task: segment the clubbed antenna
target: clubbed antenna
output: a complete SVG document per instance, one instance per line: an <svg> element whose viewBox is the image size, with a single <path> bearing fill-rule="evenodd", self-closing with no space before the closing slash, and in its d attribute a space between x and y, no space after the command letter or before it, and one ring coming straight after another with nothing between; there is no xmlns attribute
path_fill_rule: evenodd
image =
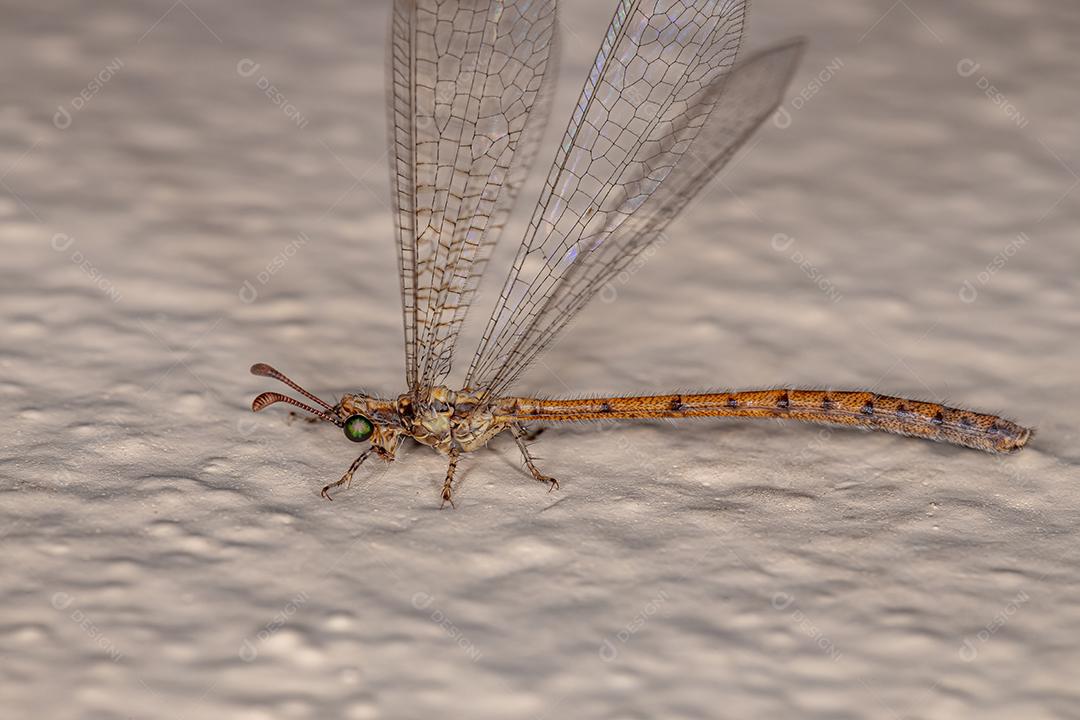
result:
<svg viewBox="0 0 1080 720"><path fill-rule="evenodd" d="M276 392L264 392L255 398L252 404L252 411L258 412L270 405L279 402L284 402L305 410L327 421L339 426L343 425L342 421L326 413L305 404L292 398Z"/></svg>
<svg viewBox="0 0 1080 720"><path fill-rule="evenodd" d="M328 411L333 411L333 406L329 404L307 391L278 370L264 363L257 363L250 367L250 372L254 375L270 377L284 383L304 396L320 405Z"/></svg>
<svg viewBox="0 0 1080 720"><path fill-rule="evenodd" d="M257 363L250 367L250 372L255 375L269 377L278 380L321 406L325 411L314 408L292 398L276 392L265 392L255 398L252 404L252 410L257 412L274 403L283 402L305 410L335 425L342 426L342 421L337 417L334 407L303 388L279 371L265 363Z"/></svg>

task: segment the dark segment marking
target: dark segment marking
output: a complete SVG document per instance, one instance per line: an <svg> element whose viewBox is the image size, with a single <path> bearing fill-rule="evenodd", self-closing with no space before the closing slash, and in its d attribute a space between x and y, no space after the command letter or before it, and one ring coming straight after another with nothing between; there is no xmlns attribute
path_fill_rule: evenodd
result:
<svg viewBox="0 0 1080 720"><path fill-rule="evenodd" d="M605 413L609 413L613 411L609 402L603 402L600 407L600 412Z"/></svg>
<svg viewBox="0 0 1080 720"><path fill-rule="evenodd" d="M729 397L727 400L727 407L732 408L737 408L738 404L737 400L733 397Z"/></svg>
<svg viewBox="0 0 1080 720"><path fill-rule="evenodd" d="M932 418L931 423L935 425L942 425L944 422L944 418L943 413L940 411L935 414L936 415Z"/></svg>
<svg viewBox="0 0 1080 720"><path fill-rule="evenodd" d="M865 415L869 416L875 414L874 405L872 401L866 401L862 407L860 412Z"/></svg>
<svg viewBox="0 0 1080 720"><path fill-rule="evenodd" d="M823 411L830 411L834 409L835 405L834 401L830 398L826 396L822 400L821 407Z"/></svg>
<svg viewBox="0 0 1080 720"><path fill-rule="evenodd" d="M911 414L904 404L900 403L896 410L896 416L907 416Z"/></svg>
<svg viewBox="0 0 1080 720"><path fill-rule="evenodd" d="M1001 427L995 422L990 425L986 432L989 434L996 434L1001 432Z"/></svg>
<svg viewBox="0 0 1080 720"><path fill-rule="evenodd" d="M783 409L788 409L790 405L789 394L786 392L781 395L776 404L778 408Z"/></svg>
<svg viewBox="0 0 1080 720"><path fill-rule="evenodd" d="M974 425L971 419L963 415L959 420L959 425L965 428L970 428Z"/></svg>
<svg viewBox="0 0 1080 720"><path fill-rule="evenodd" d="M672 411L680 411L685 407L682 401L681 396L676 396L671 402L670 407Z"/></svg>

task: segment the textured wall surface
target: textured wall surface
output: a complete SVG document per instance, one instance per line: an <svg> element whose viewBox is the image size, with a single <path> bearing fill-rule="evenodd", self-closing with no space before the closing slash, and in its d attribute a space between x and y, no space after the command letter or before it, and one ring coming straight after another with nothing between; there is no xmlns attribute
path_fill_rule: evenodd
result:
<svg viewBox="0 0 1080 720"><path fill-rule="evenodd" d="M326 503L317 491L344 470L357 449L337 431L248 411L252 396L275 385L246 373L251 362L268 361L325 396L362 388L396 394L403 389L401 328L387 181L384 102L385 2L0 2L0 181L0 706L7 718L729 717L934 718L1077 717L1080 555L1078 227L1080 223L1080 6L1048 0L754 2L747 48L803 33L812 43L782 111L675 225L633 278L587 310L517 389L569 394L792 385L868 388L995 411L1039 430L1027 451L1005 459L901 438L762 422L645 423L548 430L534 448L563 489L549 494L525 475L509 438L465 459L456 511L437 509L445 460L415 445ZM552 124L537 164L546 166L614 3L564 2L564 58ZM482 286L482 320L500 278ZM503 246L491 268L498 277L513 247Z"/></svg>

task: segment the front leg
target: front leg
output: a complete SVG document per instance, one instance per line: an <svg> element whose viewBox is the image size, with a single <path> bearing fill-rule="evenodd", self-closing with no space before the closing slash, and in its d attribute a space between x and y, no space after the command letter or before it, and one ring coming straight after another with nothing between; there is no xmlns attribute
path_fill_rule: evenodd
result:
<svg viewBox="0 0 1080 720"><path fill-rule="evenodd" d="M449 455L450 461L446 477L442 489L442 502L440 509L444 508L446 503L450 504L452 508L457 509L452 499L452 483L454 476L459 455L459 451L455 448L450 451Z"/></svg>
<svg viewBox="0 0 1080 720"><path fill-rule="evenodd" d="M371 453L376 454L387 463L392 462L395 458L396 451L400 444L401 438L397 437L389 449L383 447L379 445L373 445L362 453L352 464L341 479L325 486L319 494L328 500L333 500L328 493L330 489L338 487L344 484L347 488L351 485L351 481L355 472Z"/></svg>
<svg viewBox="0 0 1080 720"><path fill-rule="evenodd" d="M364 451L351 465L342 478L334 482L323 487L320 494L326 499L332 501L332 497L328 493L329 490L343 485L349 486L355 472L366 459L370 455L376 450L374 446Z"/></svg>
<svg viewBox="0 0 1080 720"><path fill-rule="evenodd" d="M529 437L529 433L518 423L511 423L511 431L516 441L523 456L526 465L535 479L539 482L550 483L549 492L559 488L559 482L553 477L542 474L535 465L526 445L526 441ZM540 433L536 433L531 437L534 437Z"/></svg>

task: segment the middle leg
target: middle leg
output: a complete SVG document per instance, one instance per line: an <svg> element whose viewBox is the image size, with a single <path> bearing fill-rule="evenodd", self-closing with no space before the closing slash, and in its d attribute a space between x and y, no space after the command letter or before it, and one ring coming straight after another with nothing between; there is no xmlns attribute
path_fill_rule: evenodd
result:
<svg viewBox="0 0 1080 720"><path fill-rule="evenodd" d="M440 509L444 508L446 503L450 504L452 508L457 508L452 499L452 484L459 456L459 451L455 448L450 451L449 456L449 465L441 493L442 501Z"/></svg>

